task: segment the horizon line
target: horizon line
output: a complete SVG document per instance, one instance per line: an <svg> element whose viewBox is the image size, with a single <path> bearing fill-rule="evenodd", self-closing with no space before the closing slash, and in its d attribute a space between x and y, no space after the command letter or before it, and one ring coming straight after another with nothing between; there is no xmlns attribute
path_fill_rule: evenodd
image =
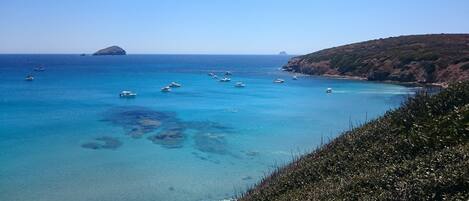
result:
<svg viewBox="0 0 469 201"><path fill-rule="evenodd" d="M285 54L287 55L279 54L275 54L249 53L129 53L131 54L121 55L95 55L98 56L116 56L137 55L241 55L239 56L243 55L250 56L248 55L259 56L263 56L261 55L270 56L293 56L304 55L302 54ZM80 55L84 54L87 56L94 56L93 53L0 53L0 55Z"/></svg>

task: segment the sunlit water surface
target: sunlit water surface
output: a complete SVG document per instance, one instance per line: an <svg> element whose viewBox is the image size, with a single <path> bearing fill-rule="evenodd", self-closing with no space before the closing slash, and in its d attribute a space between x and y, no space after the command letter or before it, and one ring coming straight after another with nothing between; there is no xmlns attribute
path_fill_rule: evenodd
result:
<svg viewBox="0 0 469 201"><path fill-rule="evenodd" d="M353 124L362 123L398 106L413 90L401 86L370 82L330 79L301 75L298 80L292 80L292 75L278 70L290 57L285 56L134 55L97 57L72 55L0 55L0 200L17 201L87 201L172 200L176 201L197 200L220 200L228 198L254 184L275 167L287 163L295 155L303 153L336 136ZM208 72L216 72L220 78L225 71L232 71L231 82L222 83L208 76ZM184 86L163 94L159 89L176 80ZM118 93L123 90L134 90L138 97L131 99L119 98ZM32 71L36 79L28 83L23 77ZM33 72L36 65L42 65L47 69L42 72ZM284 84L273 84L275 78L285 78ZM245 88L233 87L238 80L246 84ZM324 93L327 87L333 88L333 94Z"/></svg>

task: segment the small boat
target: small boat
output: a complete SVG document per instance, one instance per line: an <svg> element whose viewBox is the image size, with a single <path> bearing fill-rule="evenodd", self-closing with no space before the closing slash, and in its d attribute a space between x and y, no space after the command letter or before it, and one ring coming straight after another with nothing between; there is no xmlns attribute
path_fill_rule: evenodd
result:
<svg viewBox="0 0 469 201"><path fill-rule="evenodd" d="M181 87L182 85L176 82L171 82L169 86L170 87L172 88Z"/></svg>
<svg viewBox="0 0 469 201"><path fill-rule="evenodd" d="M27 75L25 78L26 81L33 81L34 79L35 78L31 75Z"/></svg>
<svg viewBox="0 0 469 201"><path fill-rule="evenodd" d="M227 76L228 76L232 75L231 71L226 71L224 75Z"/></svg>
<svg viewBox="0 0 469 201"><path fill-rule="evenodd" d="M212 78L214 79L218 79L218 76L217 75L213 75Z"/></svg>
<svg viewBox="0 0 469 201"><path fill-rule="evenodd" d="M171 91L171 87L167 86L162 88L161 87L161 92L170 92Z"/></svg>
<svg viewBox="0 0 469 201"><path fill-rule="evenodd" d="M119 94L120 97L125 98L134 98L137 94L131 91L125 90L123 91Z"/></svg>
<svg viewBox="0 0 469 201"><path fill-rule="evenodd" d="M327 88L326 91L326 93L332 93L332 88Z"/></svg>
<svg viewBox="0 0 469 201"><path fill-rule="evenodd" d="M294 80L298 80L298 77L297 76L293 76L292 79Z"/></svg>
<svg viewBox="0 0 469 201"><path fill-rule="evenodd" d="M279 79L279 78L275 80L274 79L274 83L283 83L286 82L282 79Z"/></svg>
<svg viewBox="0 0 469 201"><path fill-rule="evenodd" d="M223 77L225 78L218 80L221 82L230 82L231 80L231 79L227 77Z"/></svg>
<svg viewBox="0 0 469 201"><path fill-rule="evenodd" d="M33 69L34 71L39 72L45 71L45 68L43 67L37 67Z"/></svg>
<svg viewBox="0 0 469 201"><path fill-rule="evenodd" d="M235 85L235 87L240 88L244 88L246 85L242 82L237 82Z"/></svg>
<svg viewBox="0 0 469 201"><path fill-rule="evenodd" d="M216 75L215 74L211 72L207 74L212 77Z"/></svg>
<svg viewBox="0 0 469 201"><path fill-rule="evenodd" d="M81 54L79 55L81 56L85 56L87 55L83 53Z"/></svg>

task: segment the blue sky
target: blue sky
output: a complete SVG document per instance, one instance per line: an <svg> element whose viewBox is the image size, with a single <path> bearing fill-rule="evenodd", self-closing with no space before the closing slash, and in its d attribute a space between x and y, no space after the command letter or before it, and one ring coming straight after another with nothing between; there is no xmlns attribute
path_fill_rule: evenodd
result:
<svg viewBox="0 0 469 201"><path fill-rule="evenodd" d="M100 48L111 45L120 45L130 53L183 54L274 54L284 50L291 54L302 54L338 45L384 37L413 34L438 33L469 33L469 0L394 0L390 1L362 0L349 1L341 0L217 0L101 0L29 0L0 0L0 53L91 53Z"/></svg>

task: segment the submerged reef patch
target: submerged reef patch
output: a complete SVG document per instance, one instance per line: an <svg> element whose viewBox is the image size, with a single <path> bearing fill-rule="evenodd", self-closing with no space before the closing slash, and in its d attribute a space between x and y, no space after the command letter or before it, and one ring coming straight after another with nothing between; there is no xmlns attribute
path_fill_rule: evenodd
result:
<svg viewBox="0 0 469 201"><path fill-rule="evenodd" d="M200 132L194 135L195 147L195 148L203 152L219 154L223 155L228 153L227 148L227 143L225 138L224 135L220 134L212 133L206 133Z"/></svg>
<svg viewBox="0 0 469 201"><path fill-rule="evenodd" d="M149 108L136 106L126 106L124 107L114 107L104 113L102 121L108 122L114 125L122 127L127 135L137 139L142 137L147 134L152 134L145 138L156 144L160 145L165 148L181 148L188 137L189 133L194 133L191 139L194 139L194 148L202 152L208 153L219 154L223 155L229 153L227 146L227 142L225 138L225 134L232 133L232 128L213 121L183 121L176 117L176 113L156 111ZM98 149L102 148L101 144L94 142L81 145L85 147L93 149Z"/></svg>
<svg viewBox="0 0 469 201"><path fill-rule="evenodd" d="M105 137L100 137L93 139L96 141L92 142L88 142L81 145L81 147L91 149L96 149L94 150L101 149L109 149L114 150L118 148L122 145L122 142L120 141L116 138L112 137L104 136Z"/></svg>
<svg viewBox="0 0 469 201"><path fill-rule="evenodd" d="M152 132L161 127L162 125L174 122L180 122L173 113L155 111L151 109L143 107L133 106L127 106L125 107L116 107L111 109L104 114L103 121L109 122L115 125L123 127L127 134L133 138L140 138L144 135L148 133Z"/></svg>
<svg viewBox="0 0 469 201"><path fill-rule="evenodd" d="M156 144L159 144L166 148L181 148L185 139L185 136L182 129L175 129L173 130L164 130L155 135L154 135L147 138Z"/></svg>

